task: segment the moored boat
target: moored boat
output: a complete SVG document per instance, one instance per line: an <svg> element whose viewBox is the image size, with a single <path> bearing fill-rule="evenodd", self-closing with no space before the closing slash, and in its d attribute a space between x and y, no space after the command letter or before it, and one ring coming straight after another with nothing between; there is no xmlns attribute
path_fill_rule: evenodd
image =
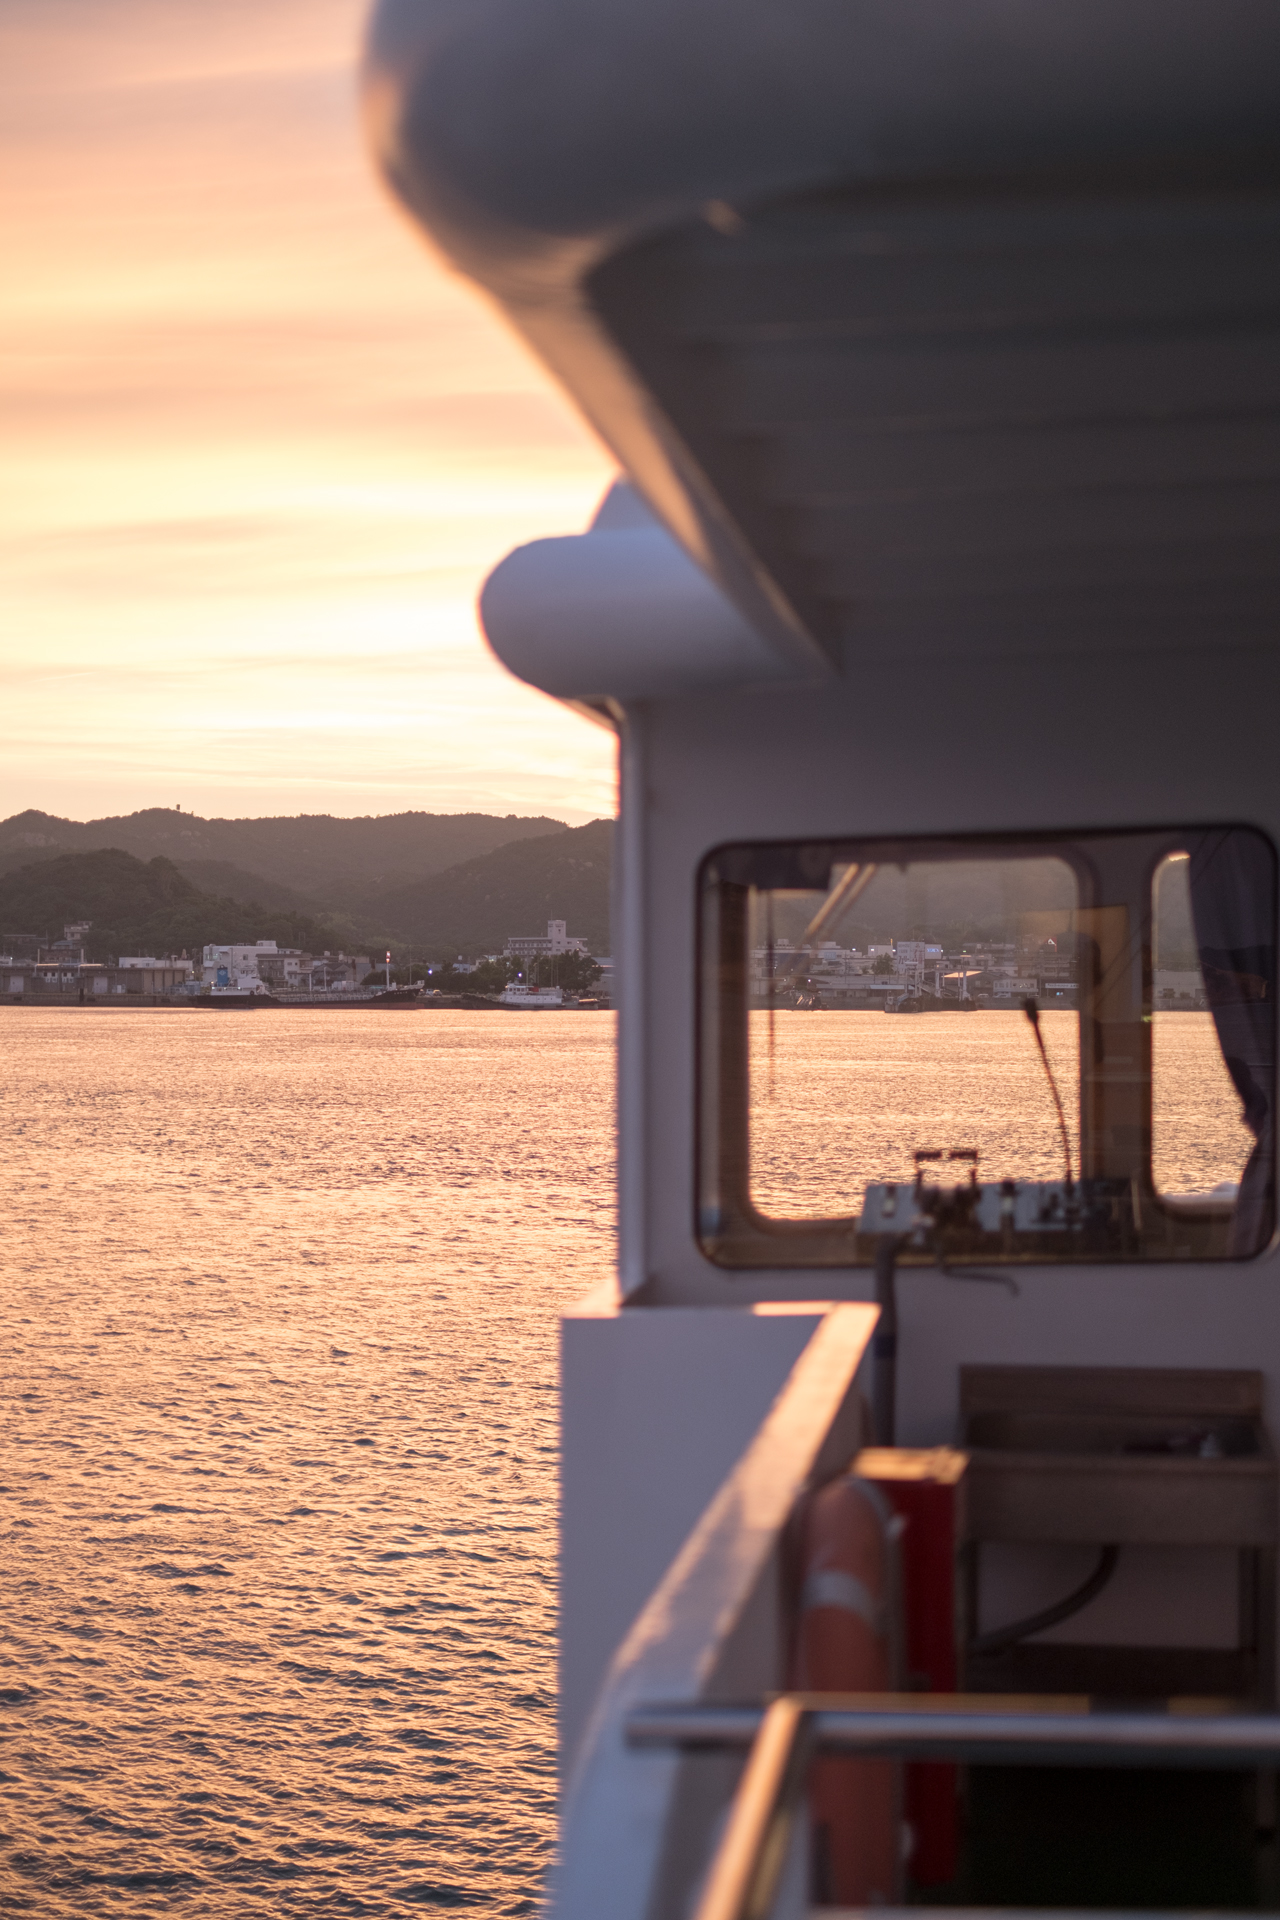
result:
<svg viewBox="0 0 1280 1920"><path fill-rule="evenodd" d="M283 1004L264 987L254 989L222 988L216 986L207 993L191 996L190 1005L217 1010L246 1010L278 1006Z"/></svg>
<svg viewBox="0 0 1280 1920"><path fill-rule="evenodd" d="M539 987L512 982L501 993L498 1004L504 1007L529 1011L561 1009L565 1004L565 996L561 989L555 986Z"/></svg>

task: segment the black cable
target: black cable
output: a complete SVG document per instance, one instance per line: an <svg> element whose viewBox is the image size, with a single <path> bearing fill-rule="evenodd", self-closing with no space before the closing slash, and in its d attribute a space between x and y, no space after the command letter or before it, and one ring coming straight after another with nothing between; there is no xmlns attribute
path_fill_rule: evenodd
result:
<svg viewBox="0 0 1280 1920"><path fill-rule="evenodd" d="M1036 1633L1055 1625L1081 1611L1103 1590L1113 1576L1118 1560L1119 1547L1113 1544L1101 1547L1097 1564L1085 1582L1059 1602L1031 1616L975 1637L969 1647L969 1654L979 1656L998 1654Z"/></svg>
<svg viewBox="0 0 1280 1920"><path fill-rule="evenodd" d="M1066 1189L1069 1196L1073 1190L1073 1179L1070 1141L1063 1107L1040 1027L1038 1006L1035 998L1029 996L1023 1000L1023 1010L1032 1027L1055 1105L1066 1167Z"/></svg>
<svg viewBox="0 0 1280 1920"><path fill-rule="evenodd" d="M940 1252L936 1258L937 1269L941 1275L949 1279L990 1283L1002 1286L1014 1297L1019 1297L1021 1290L1020 1283L1011 1273L986 1271L966 1266L958 1267L949 1264Z"/></svg>
<svg viewBox="0 0 1280 1920"><path fill-rule="evenodd" d="M876 1446L893 1448L896 1437L896 1406L897 1322L895 1279L897 1254L901 1241L901 1236L880 1235L875 1254L875 1297L880 1313L871 1341L872 1366L873 1428Z"/></svg>

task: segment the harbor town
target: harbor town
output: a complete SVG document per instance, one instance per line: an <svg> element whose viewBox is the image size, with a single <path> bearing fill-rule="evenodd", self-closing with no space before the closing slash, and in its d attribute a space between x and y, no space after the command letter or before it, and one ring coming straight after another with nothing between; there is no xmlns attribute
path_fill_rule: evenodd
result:
<svg viewBox="0 0 1280 1920"><path fill-rule="evenodd" d="M207 944L195 954L122 955L107 963L86 959L87 922L67 924L60 938L6 934L0 960L4 1000L82 1004L181 1002L224 995L266 997L282 1005L371 1001L392 988L417 988L420 1000L491 1001L508 1005L610 1005L611 957L590 955L585 939L569 934L565 920L552 919L544 935L510 935L501 951L448 963L407 963L340 951L315 954L269 941ZM1076 1008L1079 962L1067 938L977 943L957 952L921 939L898 939L857 948L826 941L811 946L781 938L751 951L750 987L753 1005L800 1009L910 1011L952 1008L1018 1009L1028 997L1047 1007ZM1152 1003L1160 1012L1205 1010L1205 988L1198 969L1154 969Z"/></svg>
<svg viewBox="0 0 1280 1920"><path fill-rule="evenodd" d="M4 934L0 962L1 998L11 1004L127 1005L256 999L284 1006L375 1003L393 994L400 1004L462 1001L522 1007L607 1005L612 958L591 956L584 938L570 935L565 920L554 919L543 935L511 935L500 952L446 963L394 963L390 950L376 961L370 955L328 951L316 954L263 939L252 943L208 943L194 954L122 955L105 962L85 957L91 922L68 923L56 941L46 935Z"/></svg>
<svg viewBox="0 0 1280 1920"><path fill-rule="evenodd" d="M999 942L950 953L937 943L911 939L869 945L861 951L829 941L808 948L782 940L752 949L750 982L753 1003L758 1006L900 1010L954 1007L1018 1008L1029 997L1043 1005L1074 1009L1077 1005L1079 963L1066 938ZM1159 1010L1203 1010L1207 1004L1199 970L1154 969L1152 1002Z"/></svg>

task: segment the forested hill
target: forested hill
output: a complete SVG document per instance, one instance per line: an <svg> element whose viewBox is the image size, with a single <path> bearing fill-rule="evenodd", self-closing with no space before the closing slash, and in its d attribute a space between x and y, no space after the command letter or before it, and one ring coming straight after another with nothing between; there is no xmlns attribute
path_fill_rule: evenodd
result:
<svg viewBox="0 0 1280 1920"><path fill-rule="evenodd" d="M0 875L0 949L9 935L21 934L60 940L66 923L90 921L84 942L87 958L108 963L123 954L163 956L185 950L194 957L206 943L275 940L279 945L321 951L339 944L331 927L287 908L256 907L199 890L165 857L143 861L118 848L52 858Z"/></svg>
<svg viewBox="0 0 1280 1920"><path fill-rule="evenodd" d="M408 813L347 819L327 815L250 819L206 819L174 809L152 808L121 817L78 822L30 810L0 822L0 871L65 854L115 848L147 861L162 855L180 869L217 862L238 871L237 897L243 898L253 877L287 888L323 909L357 914L373 907L382 891L399 891L438 872L512 842L565 831L564 823L547 817ZM188 875L199 887L203 879L198 871Z"/></svg>
<svg viewBox="0 0 1280 1920"><path fill-rule="evenodd" d="M609 909L613 822L604 818L574 829L512 845L458 865L420 885L379 898L378 909L418 950L436 959L500 950L510 934L544 934L549 918L566 919L570 935L585 937L592 952L602 955L610 950Z"/></svg>

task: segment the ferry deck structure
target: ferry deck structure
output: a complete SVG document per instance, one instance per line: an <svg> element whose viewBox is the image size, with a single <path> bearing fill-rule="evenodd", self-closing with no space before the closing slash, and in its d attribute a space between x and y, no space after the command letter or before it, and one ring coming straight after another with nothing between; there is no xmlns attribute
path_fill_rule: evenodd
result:
<svg viewBox="0 0 1280 1920"><path fill-rule="evenodd" d="M1280 1266L1275 1229L1277 705L1280 692L1280 10L1256 0L532 0L380 0L363 77L368 134L386 180L440 250L494 300L614 452L623 476L584 535L533 542L496 568L481 601L488 640L513 673L616 729L622 770L616 892L620 1245L617 1284L564 1317L560 1727L565 1803L550 1909L558 1920L755 1920L827 1906L1242 1910L1276 1905L1276 1392L1280 1382ZM898 1154L832 1097L818 1186L788 1190L762 1158L762 1013L749 1008L749 954L777 921L816 941L899 877L937 900L996 875L1026 926L1038 914L1079 956L1078 1044L1061 1082L1063 1165L951 1162L971 1144L940 1114ZM1153 1158L1165 1091L1151 988L1164 885L1181 887L1221 1093L1244 1125L1233 1178L1170 1191ZM853 1572L807 1586L805 1533L825 1493L857 1482L891 1510L876 1631L892 1653L880 1685L842 1685L839 1662L801 1660L809 1610L856 1613ZM851 1899L830 1861L889 1781L892 1860ZM847 1784L836 1826L817 1820L818 1777Z"/></svg>

